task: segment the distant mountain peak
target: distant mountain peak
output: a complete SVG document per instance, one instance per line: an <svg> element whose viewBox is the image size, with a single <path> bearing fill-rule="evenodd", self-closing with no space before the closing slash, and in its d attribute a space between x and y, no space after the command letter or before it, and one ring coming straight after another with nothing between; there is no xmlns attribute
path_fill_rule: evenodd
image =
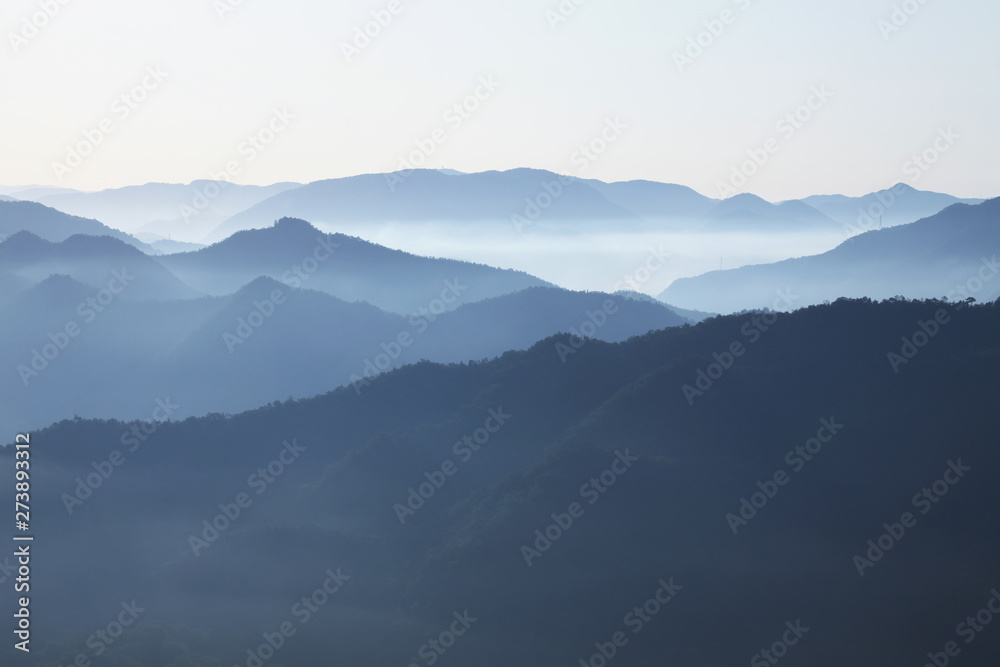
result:
<svg viewBox="0 0 1000 667"><path fill-rule="evenodd" d="M0 201L0 234L6 231L14 232L31 230L37 237L54 242L62 241L74 235L108 236L119 240L144 252L155 252L151 247L124 233L110 227L97 220L68 214L35 201Z"/></svg>
<svg viewBox="0 0 1000 667"><path fill-rule="evenodd" d="M257 294L265 292L269 290L281 290L286 291L292 289L286 284L267 276L260 276L251 281L238 290L237 294Z"/></svg>
<svg viewBox="0 0 1000 667"><path fill-rule="evenodd" d="M33 288L38 289L45 289L51 286L84 285L67 274L56 273L42 280Z"/></svg>
<svg viewBox="0 0 1000 667"><path fill-rule="evenodd" d="M308 222L299 218L291 217L284 217L275 221L273 228L284 231L294 231L298 232L302 231L317 232L321 232L315 226Z"/></svg>
<svg viewBox="0 0 1000 667"><path fill-rule="evenodd" d="M42 251L54 244L27 230L22 230L13 233L0 243L0 253L13 253L16 255L22 255L33 252Z"/></svg>
<svg viewBox="0 0 1000 667"><path fill-rule="evenodd" d="M44 249L57 248L62 251L92 252L99 251L106 253L112 251L118 254L139 255L145 255L142 251L115 237L104 235L99 236L95 235L75 234L59 242L48 241L27 230L22 230L12 234L1 244L9 249L16 248L18 252L35 249Z"/></svg>
<svg viewBox="0 0 1000 667"><path fill-rule="evenodd" d="M19 300L34 307L41 305L54 308L62 308L71 307L79 303L94 293L94 289L82 282L66 274L52 274L29 288L18 296Z"/></svg>
<svg viewBox="0 0 1000 667"><path fill-rule="evenodd" d="M180 254L187 255L198 253L212 254L222 249L264 249L263 244L271 244L278 243L284 245L290 244L297 245L307 239L312 239L324 233L307 221L293 217L283 217L274 221L271 226L244 230L239 231L224 239L195 251Z"/></svg>
<svg viewBox="0 0 1000 667"><path fill-rule="evenodd" d="M43 244L49 244L52 243L27 230L20 230L8 236L5 242L37 242Z"/></svg>
<svg viewBox="0 0 1000 667"><path fill-rule="evenodd" d="M757 195L750 193L740 193L722 201L723 203L744 204L750 203L759 204L768 204L770 203Z"/></svg>

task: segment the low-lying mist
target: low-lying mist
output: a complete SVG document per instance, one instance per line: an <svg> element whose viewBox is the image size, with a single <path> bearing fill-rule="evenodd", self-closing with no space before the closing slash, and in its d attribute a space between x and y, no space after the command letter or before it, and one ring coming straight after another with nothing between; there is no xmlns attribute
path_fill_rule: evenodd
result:
<svg viewBox="0 0 1000 667"><path fill-rule="evenodd" d="M655 297L678 278L695 276L722 267L727 269L822 253L835 247L849 238L845 231L811 230L798 232L726 231L681 231L670 228L611 231L615 223L604 221L596 231L588 224L579 225L575 231L566 226L540 223L518 230L511 224L484 221L465 223L391 223L377 226L362 224L350 226L314 223L324 231L345 233L388 247L417 254L476 262L524 271L568 289L610 292L629 288ZM670 227L691 229L688 222L676 222Z"/></svg>

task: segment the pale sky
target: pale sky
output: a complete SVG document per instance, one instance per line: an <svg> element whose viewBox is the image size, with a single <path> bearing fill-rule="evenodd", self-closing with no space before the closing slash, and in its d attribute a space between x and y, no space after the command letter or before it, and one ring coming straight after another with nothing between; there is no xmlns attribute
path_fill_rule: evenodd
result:
<svg viewBox="0 0 1000 667"><path fill-rule="evenodd" d="M560 1L381 0L337 2L302 0L5 0L0 8L0 91L0 185L48 184L85 189L208 178L235 161L239 183L301 182L396 169L418 140L435 149L422 166L474 171L528 166L611 181L639 178L684 184L712 197L751 151L766 160L739 190L778 200L824 193L859 195L903 181L920 188L978 197L999 195L1000 41L1000 3L984 0L909 0L898 30L887 32L897 0L665 2L661 0L563 0L575 12L552 26ZM392 19L349 63L342 49L374 13ZM573 154L616 118L624 128L603 154L587 161ZM79 164L58 176L56 166L85 136L101 140ZM815 98L800 127L777 123L809 100L812 89L832 92L830 99ZM478 89L482 98L467 118L444 114ZM271 124L281 129L261 151L242 143ZM702 31L703 53L679 69L676 58ZM925 169L906 162L926 150L937 160ZM121 96L143 83L148 87L123 103ZM478 83L482 76L499 84L492 93ZM275 121L275 109L293 115L292 120Z"/></svg>

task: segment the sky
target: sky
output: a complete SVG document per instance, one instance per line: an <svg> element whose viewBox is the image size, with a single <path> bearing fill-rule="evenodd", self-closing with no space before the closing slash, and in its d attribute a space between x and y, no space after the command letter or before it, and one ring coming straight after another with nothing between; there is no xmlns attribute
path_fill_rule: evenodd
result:
<svg viewBox="0 0 1000 667"><path fill-rule="evenodd" d="M0 9L0 133L0 185L44 184L90 190L153 182L183 182L216 176L240 183L304 182L416 166L473 171L530 167L609 181L644 179L684 184L712 197L751 191L772 201L829 193L861 195L899 182L969 198L1000 195L999 118L1000 5L986 0L843 0L839 2L583 0L494 0L487 2L388 0L331 3L314 0L6 0Z"/></svg>

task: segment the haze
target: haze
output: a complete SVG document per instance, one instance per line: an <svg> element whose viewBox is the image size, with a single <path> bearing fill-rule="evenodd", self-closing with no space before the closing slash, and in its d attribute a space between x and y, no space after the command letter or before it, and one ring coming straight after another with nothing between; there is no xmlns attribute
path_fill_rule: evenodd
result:
<svg viewBox="0 0 1000 667"><path fill-rule="evenodd" d="M562 21L552 19L559 3L524 0L485 4L400 2L390 23L359 53L344 53L343 45L388 2L332 4L301 0L279 3L194 0L133 2L114 0L62 4L35 36L24 38L24 20L40 11L37 1L11 0L0 11L5 32L0 85L17 104L0 107L5 134L0 183L58 185L92 190L150 182L185 182L209 176L240 155L241 142L267 125L275 109L286 109L295 117L287 130L231 179L240 183L305 182L360 173L395 171L417 142L443 126L447 135L422 166L474 171L527 166L611 181L641 178L687 185L711 197L751 151L775 137L780 147L743 188L773 201L814 195L816 182L833 192L858 196L899 182L964 197L990 197L1000 172L994 156L1000 151L1000 137L993 131L1000 93L983 74L997 71L1000 52L993 34L1000 7L984 0L916 4L898 30L887 31L894 4L853 0L838 3L692 2L584 2ZM108 116L116 125L96 152L60 181L52 164ZM628 127L608 151L582 171L573 154L616 117ZM125 119L112 113L111 106L158 65L167 75ZM951 128L960 137L928 172L905 170L908 159L930 147L941 129ZM458 128L443 121L444 113L476 91L481 77L492 77L499 85ZM790 138L776 124L809 99L811 89L822 85L832 94ZM725 10L732 19L693 62L679 68L675 56Z"/></svg>

